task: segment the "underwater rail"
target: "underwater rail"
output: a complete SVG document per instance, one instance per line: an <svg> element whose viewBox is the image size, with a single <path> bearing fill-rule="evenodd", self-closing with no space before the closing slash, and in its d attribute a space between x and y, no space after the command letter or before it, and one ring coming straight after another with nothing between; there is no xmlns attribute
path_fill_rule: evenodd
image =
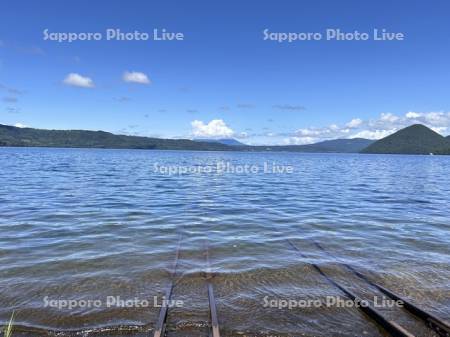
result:
<svg viewBox="0 0 450 337"><path fill-rule="evenodd" d="M218 320L216 304L213 287L212 281L213 275L211 272L210 260L209 249L209 244L207 239L205 242L205 247L206 263L207 265L205 278L207 283L210 314L212 333L212 337L220 337L219 321Z"/></svg>
<svg viewBox="0 0 450 337"><path fill-rule="evenodd" d="M208 239L205 239L205 249L204 253L206 258L206 267L205 278L208 292L209 314L211 330L210 336L215 337L220 337L219 321L218 319L216 301L214 295L214 291L212 281L213 275L211 272L210 261L209 246ZM180 234L176 251L175 258L170 276L170 280L165 293L165 298L169 303L175 286L175 279L177 272L177 267L180 254L180 250L182 238ZM153 337L164 337L166 334L167 319L169 311L169 306L162 306L160 310Z"/></svg>
<svg viewBox="0 0 450 337"><path fill-rule="evenodd" d="M387 319L377 310L369 306L364 306L360 305L358 308L371 318L388 332L391 336L398 337L415 337L415 335L410 332L394 321ZM317 264L310 262L308 263L331 284L339 289L347 296L356 303L361 303L362 299L358 297L349 290L344 287L325 273ZM302 258L307 259L308 257L302 253L300 249L295 245L293 244L291 240L287 239L288 242L291 247L298 252L298 253Z"/></svg>
<svg viewBox="0 0 450 337"><path fill-rule="evenodd" d="M318 242L314 242L315 246L338 262L341 265L358 277L367 283L376 288L388 296L392 299L403 302L405 309L415 316L419 318L428 326L436 332L443 337L450 337L450 323L435 316L436 315L431 314L420 308L404 298L388 289L372 281L366 276L360 272L350 265L339 260L333 255L322 247Z"/></svg>
<svg viewBox="0 0 450 337"><path fill-rule="evenodd" d="M165 293L165 299L170 303L171 298L174 286L178 262L179 259L182 236L180 234L176 250L175 258L171 272L170 276L170 280ZM154 337L164 337L165 335L166 325L168 313L168 307L169 306L165 305L161 307L158 319L153 336Z"/></svg>

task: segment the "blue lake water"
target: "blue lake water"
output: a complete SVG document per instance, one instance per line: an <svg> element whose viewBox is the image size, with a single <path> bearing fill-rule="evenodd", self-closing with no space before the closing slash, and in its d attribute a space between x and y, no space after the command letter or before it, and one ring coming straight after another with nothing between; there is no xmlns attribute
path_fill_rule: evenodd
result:
<svg viewBox="0 0 450 337"><path fill-rule="evenodd" d="M169 281L178 240L181 234L179 261L173 297L184 305L169 309L168 336L207 336L209 308L205 277L205 245L209 247L214 289L222 336L385 336L384 332L355 308L321 307L282 309L267 306L265 301L279 299L320 299L344 296L311 267L310 262L316 263L329 275L362 297L372 299L376 291L343 268L338 262L348 263L376 281L442 318L450 318L450 156L408 156L384 155L161 151L22 148L0 148L0 322L4 323L16 311L16 336L53 336L57 330L60 336L119 336L145 336L153 329L160 309L153 304L154 296L162 296ZM381 308L383 313L421 336L435 335L399 310ZM107 296L124 299L150 299L152 306L106 305ZM238 173L214 171L218 163L227 163L234 167L252 166L260 171ZM54 306L69 300L94 301L98 304L66 308ZM264 164L293 168L293 173L263 173ZM169 174L161 168L203 168L195 172ZM288 238L301 250L303 257L288 244ZM328 253L320 250L314 243L319 243Z"/></svg>

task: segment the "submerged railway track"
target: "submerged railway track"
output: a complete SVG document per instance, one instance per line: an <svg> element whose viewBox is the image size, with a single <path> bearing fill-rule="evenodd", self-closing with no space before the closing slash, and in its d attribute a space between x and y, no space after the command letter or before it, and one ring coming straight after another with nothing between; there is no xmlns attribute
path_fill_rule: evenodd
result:
<svg viewBox="0 0 450 337"><path fill-rule="evenodd" d="M407 299L373 281L350 265L340 261L317 242L314 242L315 247L329 256L348 272L356 276L363 281L370 287L375 288L395 301L401 301L404 305L404 309L410 314L418 318L431 329L440 337L450 337L450 323L422 309ZM205 277L205 281L208 295L209 315L209 336L214 337L220 337L219 314L217 307L212 280L213 276L210 265L210 253L208 240L206 238L204 246L205 262L206 266ZM394 320L387 318L378 310L374 306L368 305L358 305L355 307L363 312L366 316L390 335L396 337L420 337L404 327ZM323 270L318 264L311 262L306 262L330 284L340 290L344 295L357 304L368 303L368 302L337 281ZM165 337L166 325L169 308L163 307L160 311L158 320L155 326L153 337ZM173 291L177 266L180 255L180 251L181 237L180 237L177 248L171 274L171 280L167 287L165 298L170 301ZM309 259L294 242L288 239L287 243L304 261Z"/></svg>
<svg viewBox="0 0 450 337"><path fill-rule="evenodd" d="M205 265L206 265L204 276L204 280L206 285L208 297L209 311L209 321L208 326L210 330L209 336L214 337L220 337L219 318L218 320L217 308L212 281L213 275L211 271L209 245L208 239L205 239L204 246ZM170 280L167 286L165 294L165 300L169 302L171 301L173 290L176 284L176 278L178 262L180 257L180 249L182 237L180 235L175 255L175 259L173 265L170 275ZM162 337L166 336L167 321L169 313L170 307L166 306L162 306L159 313L157 322L152 337Z"/></svg>
<svg viewBox="0 0 450 337"><path fill-rule="evenodd" d="M401 301L404 305L404 309L410 314L420 319L426 326L434 331L439 337L450 337L450 323L422 309L410 301L381 285L373 281L350 265L346 263L341 262L334 256L318 243L314 242L314 245L321 251L327 254L349 273L353 274L363 281L370 287L375 288L392 299L397 301ZM210 265L210 252L208 239L206 239L204 248L206 271L204 272L208 296L209 314L209 320L208 325L210 329L209 336L214 337L220 337L219 316L215 295L214 296L213 276ZM362 311L366 316L369 319L393 337L422 337L410 331L394 320L387 318L381 312L371 305L360 305L355 307ZM358 296L352 291L327 274L318 264L311 262L304 262L307 263L332 286L337 288L347 297L356 303L365 303L369 302ZM160 310L159 316L152 337L162 337L166 336L166 324L169 311L167 307ZM180 249L181 239L180 237L176 252L176 256L171 274L171 280L168 285L166 292L166 299L170 300L172 294L178 261L180 254ZM288 239L286 243L304 260L308 260L308 256L304 254L298 246L293 241Z"/></svg>
<svg viewBox="0 0 450 337"><path fill-rule="evenodd" d="M369 288L376 290L393 300L403 302L402 313L416 318L437 336L442 337L450 337L450 323L421 308L411 300L404 297L376 282L353 266L340 260L319 243L311 242L315 247L338 264L344 275L354 276ZM205 238L203 247L204 269L199 285L205 288L207 296L204 303L208 303L208 322L204 322L208 329L208 337L235 336L229 331L233 331L233 327L226 327L226 333L221 331L220 320L220 307L218 307L214 291L219 285L214 282L214 274L211 268L211 252L208 238ZM171 314L171 308L168 304L160 307L154 326L150 323L143 326L123 326L101 328L105 332L110 331L110 336L120 336L121 332L127 335L134 332L140 336L157 337L170 337L171 332L167 328L168 318ZM353 308L364 313L366 318L391 336L398 337L423 337L421 335L409 330L394 319L388 317L372 305L360 305ZM339 290L346 297L356 303L371 303L350 289L328 273L325 268L314 262L310 262L311 258L303 252L299 244L290 239L283 240L301 259L300 263L308 265L329 284ZM169 273L168 281L164 293L164 298L167 303L171 302L177 283L183 276L178 277L179 272L178 268L182 253L182 246L183 236L179 235L172 264ZM45 331L29 327L16 326L16 330L22 336L105 336L93 330L91 334L77 331ZM203 336L205 332L199 332L198 337ZM352 331L353 335L358 332ZM284 334L282 336L292 336Z"/></svg>

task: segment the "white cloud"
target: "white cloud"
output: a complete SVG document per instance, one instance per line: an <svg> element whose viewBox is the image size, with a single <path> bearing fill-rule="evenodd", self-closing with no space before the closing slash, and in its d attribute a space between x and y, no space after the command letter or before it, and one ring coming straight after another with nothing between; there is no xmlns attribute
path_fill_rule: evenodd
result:
<svg viewBox="0 0 450 337"><path fill-rule="evenodd" d="M213 138L222 137L230 137L234 135L234 131L229 127L226 124L222 119L215 119L206 124L203 121L195 120L191 122L192 129L192 133L194 137L209 137Z"/></svg>
<svg viewBox="0 0 450 337"><path fill-rule="evenodd" d="M284 141L285 145L302 145L314 143L316 142L316 138L310 137L298 137L294 136L294 137L285 138Z"/></svg>
<svg viewBox="0 0 450 337"><path fill-rule="evenodd" d="M382 113L376 118L364 120L360 118L355 118L344 124L333 124L323 127L315 127L301 128L293 132L276 133L264 127L264 133L244 134L237 134L220 119L213 120L206 124L201 121L196 120L191 123L193 131L192 134L196 137L230 137L230 136L247 138L247 143L271 145L287 144L294 145L299 145L315 143L327 140L343 138L350 139L355 138L378 139L383 138L401 129L414 124L420 123L445 136L450 133L450 112L409 112L399 115L391 113Z"/></svg>
<svg viewBox="0 0 450 337"><path fill-rule="evenodd" d="M444 134L450 126L450 113L442 112L414 112L410 111L402 116L398 116L391 113L382 113L379 119L376 119L361 123L361 124L357 133L350 136L353 138L358 137L374 139L379 139L384 137L410 125L419 123L424 125L439 133Z"/></svg>
<svg viewBox="0 0 450 337"><path fill-rule="evenodd" d="M79 74L75 73L69 73L63 81L63 83L67 85L80 87L87 88L92 88L94 87L94 83L92 79L88 77L85 77Z"/></svg>
<svg viewBox="0 0 450 337"><path fill-rule="evenodd" d="M306 137L317 136L315 137L322 135L323 131L319 129L307 128L303 128L305 129L300 129L296 131L296 134L300 137Z"/></svg>
<svg viewBox="0 0 450 337"><path fill-rule="evenodd" d="M406 113L404 117L400 117L397 121L397 126L404 127L416 123L420 123L425 125L431 128L436 128L444 132L450 125L450 112L413 112L409 111L411 112Z"/></svg>
<svg viewBox="0 0 450 337"><path fill-rule="evenodd" d="M423 122L432 126L437 127L446 127L450 125L450 113L438 112L429 112L421 115L420 118L424 117L423 118Z"/></svg>
<svg viewBox="0 0 450 337"><path fill-rule="evenodd" d="M438 133L442 134L447 131L448 127L430 127L432 130Z"/></svg>
<svg viewBox="0 0 450 337"><path fill-rule="evenodd" d="M330 139L343 138L347 138L351 130L348 126L349 122L346 125L342 127L336 124L332 124L327 127L317 128L305 128L295 131L291 138L288 142L295 144L304 144L313 143L324 140Z"/></svg>
<svg viewBox="0 0 450 337"><path fill-rule="evenodd" d="M395 122L400 118L395 115L394 115L391 113L381 113L381 115L380 120L386 122L394 123Z"/></svg>
<svg viewBox="0 0 450 337"><path fill-rule="evenodd" d="M306 144L319 142L325 140L343 138L357 138L378 139L383 138L405 127L418 123L423 124L435 131L444 135L450 128L450 112L408 112L401 116L390 113L383 113L377 118L369 120L363 120L359 118L355 118L343 125L332 124L326 127L316 128L312 127L299 129L291 134L287 134L288 138L283 139L284 144Z"/></svg>
<svg viewBox="0 0 450 337"><path fill-rule="evenodd" d="M147 75L141 72L130 72L126 71L123 75L123 80L126 82L144 84L150 84L150 81Z"/></svg>
<svg viewBox="0 0 450 337"><path fill-rule="evenodd" d="M345 125L349 128L356 128L362 124L364 122L359 118L355 118L353 119Z"/></svg>
<svg viewBox="0 0 450 337"><path fill-rule="evenodd" d="M16 127L21 128L26 128L30 127L26 125L21 123L17 123L13 125Z"/></svg>
<svg viewBox="0 0 450 337"><path fill-rule="evenodd" d="M413 112L409 112L405 114L406 118L410 119L414 119L419 117L422 115L419 113Z"/></svg>
<svg viewBox="0 0 450 337"><path fill-rule="evenodd" d="M338 125L335 124L331 124L329 127L330 130L335 131L339 129Z"/></svg>
<svg viewBox="0 0 450 337"><path fill-rule="evenodd" d="M350 138L357 138L376 139L380 139L385 137L397 131L396 127L395 129L385 130L363 130L351 136Z"/></svg>

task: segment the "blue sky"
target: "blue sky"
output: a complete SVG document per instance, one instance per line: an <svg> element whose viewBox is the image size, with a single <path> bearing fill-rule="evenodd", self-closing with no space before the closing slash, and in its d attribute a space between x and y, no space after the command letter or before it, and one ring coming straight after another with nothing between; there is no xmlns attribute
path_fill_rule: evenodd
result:
<svg viewBox="0 0 450 337"><path fill-rule="evenodd" d="M85 1L37 1L5 0L0 5L0 123L44 128L104 130L119 133L164 137L234 137L251 144L303 144L325 139L355 137L379 138L409 124L421 122L446 135L450 129L449 61L450 43L450 3L446 1L264 1L164 1L103 2ZM124 32L140 31L152 34L155 29L184 33L184 41L83 41L67 42L45 41L43 31L55 32L104 32L109 28L116 28ZM372 38L373 29L384 29L390 32L399 32L405 35L404 41L338 41L333 40L282 42L264 40L263 29L273 32L323 32L327 29L339 29L343 32L368 32Z"/></svg>

